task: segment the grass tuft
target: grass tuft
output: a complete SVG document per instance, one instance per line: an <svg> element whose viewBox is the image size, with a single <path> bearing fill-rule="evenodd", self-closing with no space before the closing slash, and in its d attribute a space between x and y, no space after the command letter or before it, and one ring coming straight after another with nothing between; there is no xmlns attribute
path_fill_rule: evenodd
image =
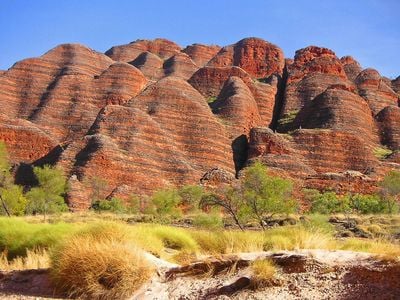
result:
<svg viewBox="0 0 400 300"><path fill-rule="evenodd" d="M255 289L257 289L265 287L271 285L272 281L274 280L277 270L273 262L269 260L265 259L263 260L256 260L251 263L250 267L252 271L251 283L251 287Z"/></svg>
<svg viewBox="0 0 400 300"><path fill-rule="evenodd" d="M19 270L37 269L48 268L50 263L48 252L45 250L27 250L26 256L19 256L11 260L7 259L7 255L4 251L0 256L0 270L8 271Z"/></svg>
<svg viewBox="0 0 400 300"><path fill-rule="evenodd" d="M57 287L72 297L95 299L124 299L130 296L146 282L152 274L153 270L150 264L148 263L139 249L130 245L111 239L97 240L89 238L87 234L76 235L61 244L53 250L51 257L52 278Z"/></svg>

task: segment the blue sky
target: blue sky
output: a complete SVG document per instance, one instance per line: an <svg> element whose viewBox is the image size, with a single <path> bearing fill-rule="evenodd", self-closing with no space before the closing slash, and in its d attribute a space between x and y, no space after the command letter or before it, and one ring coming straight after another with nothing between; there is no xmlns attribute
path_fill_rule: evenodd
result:
<svg viewBox="0 0 400 300"><path fill-rule="evenodd" d="M96 50L103 52L115 45L127 43L139 38L147 38L164 37L172 40L183 46L197 42L224 45L233 43L245 37L256 36L277 44L283 49L287 57L293 57L295 50L311 45L325 46L335 51L340 56L351 54L365 67L374 67L383 75L395 78L400 75L400 0L353 0L341 1L317 0L313 1L225 0L175 0L163 1L95 0L0 0L0 69L7 69L15 62L24 58L38 56L60 43L75 42L84 44Z"/></svg>

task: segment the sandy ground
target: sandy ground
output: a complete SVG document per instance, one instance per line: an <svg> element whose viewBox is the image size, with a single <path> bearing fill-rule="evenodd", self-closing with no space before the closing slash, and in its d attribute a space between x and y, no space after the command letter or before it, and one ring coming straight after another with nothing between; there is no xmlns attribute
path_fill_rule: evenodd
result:
<svg viewBox="0 0 400 300"><path fill-rule="evenodd" d="M263 299L270 300L310 299L400 299L400 264L381 261L368 254L347 251L304 250L302 251L284 251L277 253L268 252L250 253L244 253L219 259L209 258L189 266L182 267L159 259L151 255L147 257L157 268L157 274L130 299L139 300L164 300L175 299L179 300L206 299ZM49 283L47 270L30 270L19 272L3 272L0 276L0 299L55 299L53 289ZM273 260L278 267L278 273L275 279L269 286L256 290L250 289L247 284L251 276L251 271L248 265L253 260L267 258ZM201 270L205 265L214 267L215 273L206 275L198 272L194 276L192 270ZM220 266L228 266L235 261L235 268L231 267L219 270Z"/></svg>

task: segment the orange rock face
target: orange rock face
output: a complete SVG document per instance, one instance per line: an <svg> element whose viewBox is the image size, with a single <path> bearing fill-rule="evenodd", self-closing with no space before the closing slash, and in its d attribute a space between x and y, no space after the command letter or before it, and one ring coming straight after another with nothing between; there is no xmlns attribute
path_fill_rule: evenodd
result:
<svg viewBox="0 0 400 300"><path fill-rule="evenodd" d="M165 39L157 39L153 40L137 40L129 44L117 46L110 48L105 54L115 61L119 61L128 62L135 60L142 52L150 52L158 56L163 59L168 58L181 51L181 47L173 42L169 41Z"/></svg>
<svg viewBox="0 0 400 300"><path fill-rule="evenodd" d="M205 65L219 52L221 48L220 46L212 45L211 46L200 44L192 44L194 45L187 46L182 52L186 53L193 60L197 66L201 67Z"/></svg>
<svg viewBox="0 0 400 300"><path fill-rule="evenodd" d="M127 200L132 193L149 194L161 187L200 183L213 186L233 181L242 168L255 160L260 160L272 169L274 173L295 179L301 186L321 189L332 188L341 193L352 192L374 192L378 182L389 169L400 168L400 160L396 151L400 149L399 78L392 80L382 77L373 69L364 70L354 58L346 56L339 59L331 49L312 46L297 51L294 59L284 58L281 48L258 38L247 38L225 47L194 44L183 49L175 43L164 39L141 40L125 45L112 47L105 55L78 44L60 45L41 56L20 61L7 71L0 71L0 140L6 141L13 163L25 165L17 175L22 178L29 166L50 163L63 169L69 181L68 203L73 210L88 209L93 188L87 183L97 176L105 180L102 197L119 197ZM381 147L389 147L394 153L386 158L377 158L374 153Z"/></svg>
<svg viewBox="0 0 400 300"><path fill-rule="evenodd" d="M365 69L356 77L355 81L357 85L360 94L368 103L375 116L380 111L387 106L394 105L398 106L398 101L399 97L392 89L383 79L377 71L373 69Z"/></svg>
<svg viewBox="0 0 400 300"><path fill-rule="evenodd" d="M208 66L216 67L237 66L241 68L255 78L263 78L275 74L282 74L284 63L284 58L282 50L276 46L261 39L255 38L246 38L233 45L228 46L221 49L216 56L209 61Z"/></svg>

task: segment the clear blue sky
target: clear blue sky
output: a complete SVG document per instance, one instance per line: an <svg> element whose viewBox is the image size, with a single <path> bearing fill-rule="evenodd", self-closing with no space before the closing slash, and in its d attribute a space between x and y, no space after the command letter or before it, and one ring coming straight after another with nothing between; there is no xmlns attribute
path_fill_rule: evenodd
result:
<svg viewBox="0 0 400 300"><path fill-rule="evenodd" d="M313 1L225 0L171 0L167 1L99 0L0 0L0 69L7 69L15 62L24 58L38 56L60 43L73 42L81 43L102 52L114 45L127 43L139 38L147 38L164 37L172 40L183 46L196 42L227 45L249 36L259 37L279 45L284 50L286 57L293 57L295 50L310 45L324 46L332 49L340 56L350 54L360 61L363 67L374 67L383 75L393 77L400 76L400 0L317 0Z"/></svg>

